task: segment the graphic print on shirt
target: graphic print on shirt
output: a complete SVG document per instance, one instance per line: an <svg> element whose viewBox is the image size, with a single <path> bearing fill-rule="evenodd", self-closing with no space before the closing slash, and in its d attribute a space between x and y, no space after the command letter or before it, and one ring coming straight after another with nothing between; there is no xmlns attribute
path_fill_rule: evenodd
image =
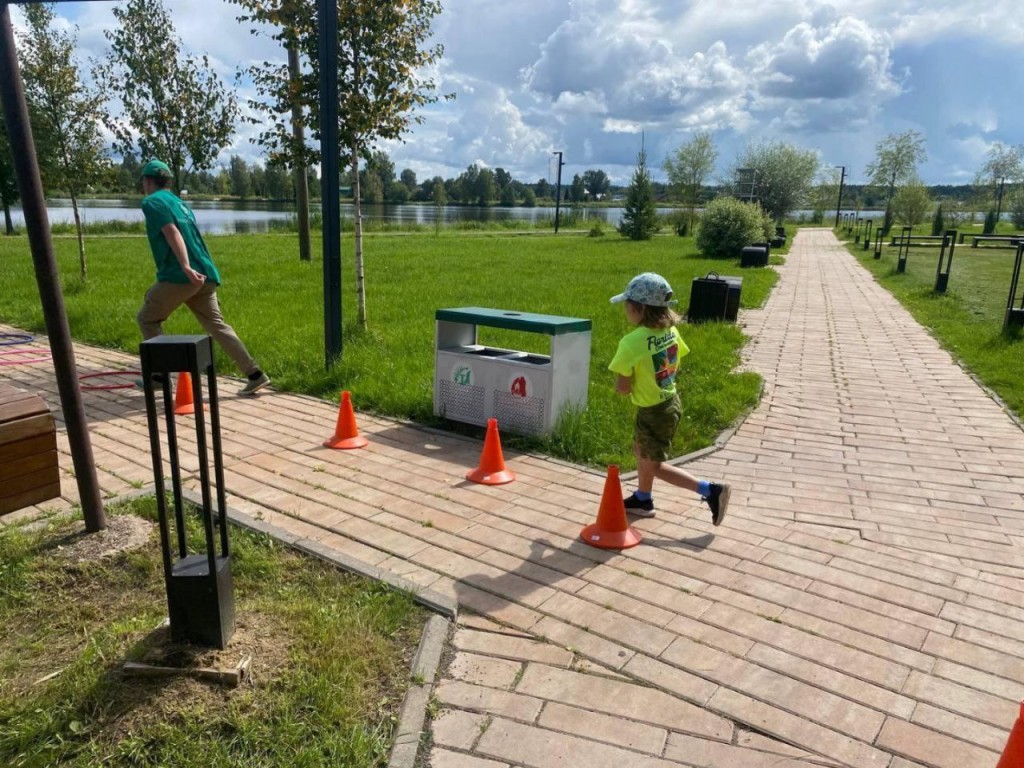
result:
<svg viewBox="0 0 1024 768"><path fill-rule="evenodd" d="M656 382L661 389L667 389L672 387L675 380L678 368L678 344L673 344L651 356L654 369Z"/></svg>

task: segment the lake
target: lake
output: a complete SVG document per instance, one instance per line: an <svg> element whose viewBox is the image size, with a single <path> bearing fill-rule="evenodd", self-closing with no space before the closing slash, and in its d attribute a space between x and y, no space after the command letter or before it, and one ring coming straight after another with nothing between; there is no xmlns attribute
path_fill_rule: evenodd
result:
<svg viewBox="0 0 1024 768"><path fill-rule="evenodd" d="M554 221L555 207L511 207L445 206L439 209L431 204L373 205L363 204L363 220L382 221L409 224L434 225L440 212L444 222L518 220L532 223ZM268 233L271 221L286 221L295 216L295 206L289 202L243 201L187 201L196 213L200 230L205 234ZM86 200L80 202L79 212L86 224L107 221L142 221L144 217L137 201L113 200ZM608 208L583 208L582 215L585 220L600 221L615 227L619 222L624 209L620 207ZM47 202L50 223L74 223L70 200L54 199ZM16 226L24 226L24 217L20 208L13 208L12 217ZM342 204L341 217L350 220L353 216L353 205ZM318 202L311 205L314 211L321 210ZM564 206L561 211L564 216L568 206ZM668 212L673 209L665 208L658 211Z"/></svg>

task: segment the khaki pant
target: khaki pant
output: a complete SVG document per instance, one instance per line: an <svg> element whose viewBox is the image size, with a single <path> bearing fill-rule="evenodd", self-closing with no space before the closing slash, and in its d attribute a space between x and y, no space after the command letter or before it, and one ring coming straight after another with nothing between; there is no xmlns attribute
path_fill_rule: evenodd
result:
<svg viewBox="0 0 1024 768"><path fill-rule="evenodd" d="M208 281L200 286L156 281L146 293L144 303L137 315L137 321L146 340L163 334L162 324L176 308L184 304L188 307L208 334L215 340L246 376L256 370L258 366L232 328L222 318L216 293L217 285Z"/></svg>

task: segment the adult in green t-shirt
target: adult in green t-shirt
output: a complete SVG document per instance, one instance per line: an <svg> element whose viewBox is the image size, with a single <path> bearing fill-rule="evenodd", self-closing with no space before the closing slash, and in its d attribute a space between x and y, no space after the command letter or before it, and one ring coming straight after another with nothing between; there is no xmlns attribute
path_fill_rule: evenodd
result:
<svg viewBox="0 0 1024 768"><path fill-rule="evenodd" d="M216 341L247 377L247 381L240 394L251 395L269 384L270 380L249 353L230 325L225 322L221 314L216 293L221 277L199 232L194 213L169 187L173 177L168 165L158 160L151 160L142 168L141 181L144 196L141 205L145 218L148 240L156 266L156 281L147 292L144 303L136 316L144 338L148 339L163 334L162 323L182 304L187 306L208 334Z"/></svg>

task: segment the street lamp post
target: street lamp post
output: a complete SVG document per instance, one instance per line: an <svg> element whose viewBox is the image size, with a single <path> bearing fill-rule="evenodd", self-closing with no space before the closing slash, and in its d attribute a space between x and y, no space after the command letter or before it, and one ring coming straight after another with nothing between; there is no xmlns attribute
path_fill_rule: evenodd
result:
<svg viewBox="0 0 1024 768"><path fill-rule="evenodd" d="M840 219L840 210L841 210L845 176L845 166L835 166L841 169L841 176L839 188L837 206L835 223L835 227L838 228Z"/></svg>
<svg viewBox="0 0 1024 768"><path fill-rule="evenodd" d="M558 233L559 227L560 210L561 188L561 175L563 164L563 151L553 151L552 154L558 156L558 164L556 182L556 211L554 229L555 233Z"/></svg>

